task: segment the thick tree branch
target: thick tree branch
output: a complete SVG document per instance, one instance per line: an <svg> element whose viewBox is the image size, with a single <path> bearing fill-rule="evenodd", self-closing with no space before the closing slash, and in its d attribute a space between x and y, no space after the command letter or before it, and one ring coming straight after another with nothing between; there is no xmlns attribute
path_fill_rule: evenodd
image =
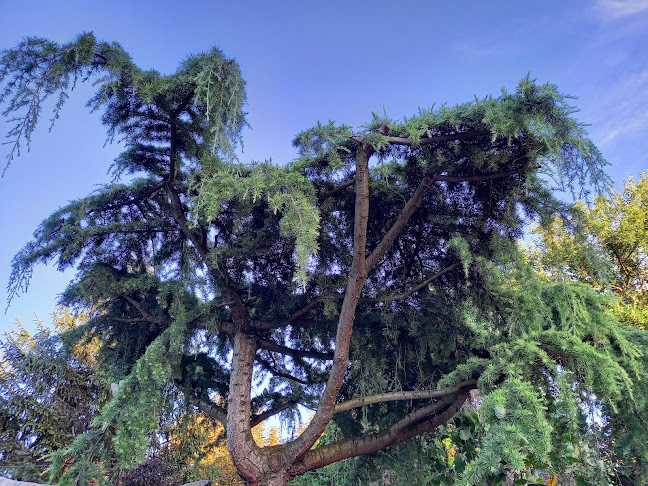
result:
<svg viewBox="0 0 648 486"><path fill-rule="evenodd" d="M434 403L415 410L385 430L355 438L340 441L310 450L291 468L290 472L293 477L318 468L351 457L373 453L413 437L429 431L451 419L461 408L468 396L466 392L455 395L445 396Z"/></svg>
<svg viewBox="0 0 648 486"><path fill-rule="evenodd" d="M162 181L142 191L131 199L120 204L114 205L107 205L103 208L106 210L117 209L126 206L136 205L143 200L149 197L159 190L165 186L166 181Z"/></svg>
<svg viewBox="0 0 648 486"><path fill-rule="evenodd" d="M275 376L299 383L303 385L308 385L309 382L296 377L288 373L282 372L276 369L267 361L258 356L254 359L266 370Z"/></svg>
<svg viewBox="0 0 648 486"><path fill-rule="evenodd" d="M143 317L141 318L127 318L111 317L110 319L117 322L128 323L152 322L156 322L163 323L160 321L152 321L149 319Z"/></svg>
<svg viewBox="0 0 648 486"><path fill-rule="evenodd" d="M335 341L336 345L333 362L327 383L314 416L305 431L294 442L287 444L286 457L288 463L292 463L310 449L324 431L333 414L334 401L343 382L348 368L349 358L349 347L357 304L367 277L366 256L366 246L369 205L369 159L375 150L368 144L362 144L356 152L355 201L353 244L353 257L351 267L347 281L347 285L339 316Z"/></svg>
<svg viewBox="0 0 648 486"><path fill-rule="evenodd" d="M177 120L173 116L170 121L170 155L169 174L166 183L167 187L171 189L175 181L178 168L179 164L179 156L177 152Z"/></svg>
<svg viewBox="0 0 648 486"><path fill-rule="evenodd" d="M145 320L150 322L152 321L152 317L148 314L140 303L131 297L125 294L122 294L123 298L137 309L144 318Z"/></svg>
<svg viewBox="0 0 648 486"><path fill-rule="evenodd" d="M274 329L287 326L297 321L298 318L305 314L315 306L323 300L322 297L317 297L300 309L296 311L285 320L279 323L257 322L252 324L253 329L262 330Z"/></svg>
<svg viewBox="0 0 648 486"><path fill-rule="evenodd" d="M153 200L163 208L169 211L183 233L192 243L203 259L207 257L209 251L206 247L201 245L201 238L192 231L190 227L177 192L173 187L166 183L165 185L169 196L171 200L170 204L162 199L161 197L153 197Z"/></svg>
<svg viewBox="0 0 648 486"><path fill-rule="evenodd" d="M201 235L197 234L192 230L186 217L186 213L181 201L177 190L168 181L165 186L171 201L171 205L167 203L160 198L156 198L156 201L170 212L174 219L180 226L184 234L192 243L206 264L208 261L209 249L206 244ZM224 300L231 303L231 309L239 330L244 329L246 330L250 328L250 319L244 305L236 291L229 286L228 281L228 276L226 271L221 271L221 275L218 275L214 268L210 268L210 273L220 288Z"/></svg>
<svg viewBox="0 0 648 486"><path fill-rule="evenodd" d="M351 180L346 182L327 192L318 196L317 200L320 204L327 199L344 190L354 185L355 180Z"/></svg>
<svg viewBox="0 0 648 486"><path fill-rule="evenodd" d="M475 388L477 380L469 380L460 383L452 387L436 390L427 390L405 391L391 392L378 394L357 398L336 404L334 408L334 414L340 413L351 409L377 403L381 403L393 401L406 400L428 399L444 397L448 395L452 395L462 390L467 390Z"/></svg>
<svg viewBox="0 0 648 486"><path fill-rule="evenodd" d="M251 407L251 402L250 398L253 368L257 347L257 343L255 337L240 330L234 334L232 355L232 364L227 409L227 446L234 464L239 474L249 481L254 481L261 475L264 464L264 457L252 436L250 427Z"/></svg>
<svg viewBox="0 0 648 486"><path fill-rule="evenodd" d="M251 427L254 427L259 424L271 417L280 413L285 410L289 409L298 404L298 402L294 400L288 400L288 401L277 406L252 417L250 424Z"/></svg>
<svg viewBox="0 0 648 486"><path fill-rule="evenodd" d="M189 88L186 94L183 98L179 103L174 112L171 116L175 118L179 117L182 112L186 109L194 97L196 85L193 83L185 83Z"/></svg>
<svg viewBox="0 0 648 486"><path fill-rule="evenodd" d="M461 262L456 262L433 275L418 284L407 291L400 294L374 298L364 297L360 298L357 302L364 303L376 303L396 301L405 299L425 287L430 283L443 275L452 271L461 266ZM253 324L254 329L261 330L273 329L285 326L291 323L298 322L297 317L305 313L319 303L323 301L323 297L318 297L296 312L287 320L279 324L260 322ZM340 300L344 299L344 294L335 293L337 294L329 294L329 297ZM264 347L262 344L260 347Z"/></svg>
<svg viewBox="0 0 648 486"><path fill-rule="evenodd" d="M418 209L422 202L426 192L435 180L429 175L423 178L414 193L406 203L396 221L383 237L366 260L366 267L369 272L372 269L387 251L405 227L413 213Z"/></svg>
<svg viewBox="0 0 648 486"><path fill-rule="evenodd" d="M406 137L387 137L387 142L391 145L416 146L437 144L452 141L483 137L484 136L491 136L490 131L474 130L468 130L470 131L447 135L440 135L429 137L421 137L418 142Z"/></svg>
<svg viewBox="0 0 648 486"><path fill-rule="evenodd" d="M226 409L211 402L206 402L193 394L184 384L176 381L176 386L186 397L189 402L212 419L217 421L224 426L226 425L227 412ZM281 404L265 411L250 418L250 428L252 428L273 416L298 404L296 400L289 400Z"/></svg>
<svg viewBox="0 0 648 486"><path fill-rule="evenodd" d="M280 323L264 321L252 321L252 328L255 330L269 330L276 329L286 326L285 321ZM308 325L314 322L312 319L295 319L291 320L290 324L301 325Z"/></svg>
<svg viewBox="0 0 648 486"><path fill-rule="evenodd" d="M280 323L278 327L284 327L289 325L297 319L306 313L322 301L322 297L317 297L311 301L311 302L294 313L281 323Z"/></svg>
<svg viewBox="0 0 648 486"><path fill-rule="evenodd" d="M491 180L517 174L523 173L530 169L527 167L520 167L522 168L512 169L507 171L482 174L478 174L470 176L454 176L438 174L429 175L435 181L442 181L459 183L462 182L474 182ZM541 167L540 165L536 165L536 169Z"/></svg>
<svg viewBox="0 0 648 486"><path fill-rule="evenodd" d="M491 301L495 309L499 315L503 322L508 323L508 320L505 314L494 295L487 289L485 285L481 285L481 287L484 291Z"/></svg>
<svg viewBox="0 0 648 486"><path fill-rule="evenodd" d="M199 409L199 410L220 423L225 427L227 414L226 410L222 407L210 402L206 402L198 397L193 393L182 383L176 380L175 386L184 394L188 401Z"/></svg>
<svg viewBox="0 0 648 486"><path fill-rule="evenodd" d="M406 226L410 218L422 203L424 195L434 182L438 181L453 182L473 182L491 180L525 172L528 168L522 167L507 171L484 174L478 174L470 176L455 176L435 174L429 174L423 177L416 190L407 202L395 222L372 252L366 259L366 265L368 271L372 269L391 246L398 236Z"/></svg>

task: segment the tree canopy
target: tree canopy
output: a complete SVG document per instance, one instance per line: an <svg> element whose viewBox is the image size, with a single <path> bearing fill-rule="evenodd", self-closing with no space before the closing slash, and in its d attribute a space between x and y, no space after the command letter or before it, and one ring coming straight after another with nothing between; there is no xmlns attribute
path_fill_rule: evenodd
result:
<svg viewBox="0 0 648 486"><path fill-rule="evenodd" d="M55 97L54 120L76 82L92 81L98 89L88 106L101 112L109 140L118 139L126 148L112 164L114 182L57 210L37 228L33 238L15 258L10 284L11 296L26 289L33 265L55 261L61 269L75 266L79 273L63 295L63 304L96 308L87 324L66 334L66 340L99 339L98 365L120 388L89 432L52 458L54 471L73 453L101 465L92 445L109 433L123 461L143 460L160 419L148 410L172 413L183 402L225 425L229 452L239 475L249 485L284 485L292 478L343 459L377 452L448 423L460 410L472 389L479 388L486 433L480 442L480 453L461 474L460 481L470 485L489 480L498 470L521 471L544 460L564 442L564 435L587 428L585 407L595 401L608 417L630 417L637 409L642 350L647 349L646 334L619 324L595 290L579 284L545 282L527 266L517 242L530 218L545 220L565 206L554 196L556 188L578 194L607 185L604 160L574 115L575 109L556 86L524 78L516 89L463 104L426 109L401 121L374 114L366 125L356 128L331 122L302 131L293 142L299 157L281 164L239 161L237 150L245 124L245 84L236 63L216 49L187 58L171 76L138 68L119 44L99 42L91 33L64 45L32 37L1 54L4 114L15 116L8 162L31 136L47 97ZM314 411L307 427L283 444L260 448L252 438L251 427L277 414L290 422L305 408ZM341 429L341 439L313 447L332 421ZM645 419L640 418L623 432L636 436L646 432ZM63 478L89 478L76 461ZM646 460L646 451L635 452L638 461Z"/></svg>

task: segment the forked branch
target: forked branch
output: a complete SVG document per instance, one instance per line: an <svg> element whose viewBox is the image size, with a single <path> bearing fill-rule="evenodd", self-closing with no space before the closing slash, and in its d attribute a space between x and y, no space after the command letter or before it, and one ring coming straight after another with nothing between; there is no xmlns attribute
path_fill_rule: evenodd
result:
<svg viewBox="0 0 648 486"><path fill-rule="evenodd" d="M448 395L429 405L415 410L398 421L391 426L379 432L367 434L360 437L343 440L307 451L304 455L291 469L290 473L295 476L347 458L373 453L406 440L415 436L428 432L451 419L461 408L469 395L465 392L460 392L454 395Z"/></svg>

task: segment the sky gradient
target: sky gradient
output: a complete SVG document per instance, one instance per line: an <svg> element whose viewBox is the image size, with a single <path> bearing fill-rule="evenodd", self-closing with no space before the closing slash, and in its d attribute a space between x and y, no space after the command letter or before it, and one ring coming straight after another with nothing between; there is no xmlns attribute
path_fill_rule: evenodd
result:
<svg viewBox="0 0 648 486"><path fill-rule="evenodd" d="M371 111L385 112L398 120L437 103L456 104L489 94L497 95L502 87L512 90L528 72L540 82L555 82L563 92L578 96L579 119L591 124L590 135L610 163L609 172L618 191L627 175L639 177L648 164L648 0L619 0L522 2L518 1L314 1L114 1L105 4L83 1L33 0L25 4L0 0L0 48L10 48L26 36L41 36L64 44L83 31L93 31L98 38L121 43L139 66L171 74L186 56L217 46L240 63L247 85L250 129L245 131L242 161L271 159L282 164L296 156L290 142L299 131L328 120L358 126L371 119ZM48 133L48 112L43 112L41 125L33 137L31 151L14 160L0 184L0 309L5 310L11 260L46 216L71 200L82 197L109 180L106 171L121 149L118 144L104 145L105 133L97 114L89 114L84 106L93 89L82 85L72 95L53 131ZM53 265L36 268L29 292L13 300L6 313L0 314L0 331L11 326L17 317L29 325L35 312L47 323L57 296L74 276L73 270L60 274ZM0 146L2 165L10 147ZM9 127L0 118L2 137Z"/></svg>

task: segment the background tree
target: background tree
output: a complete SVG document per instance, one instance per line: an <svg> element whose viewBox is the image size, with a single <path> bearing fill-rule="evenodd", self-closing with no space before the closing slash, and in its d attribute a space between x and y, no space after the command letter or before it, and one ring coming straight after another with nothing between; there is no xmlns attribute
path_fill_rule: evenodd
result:
<svg viewBox="0 0 648 486"><path fill-rule="evenodd" d="M98 415L101 408L110 398L108 388L96 374L93 345L76 346L68 353L57 335L37 320L37 334L30 334L18 320L15 328L0 340L0 452L0 471L6 476L27 481L41 481L46 478L45 470L49 465L48 455L70 445L78 435L90 430L93 419ZM53 314L54 331L59 332L74 329L88 318L85 314L75 314L58 307ZM113 449L107 446L106 453Z"/></svg>
<svg viewBox="0 0 648 486"><path fill-rule="evenodd" d="M0 470L2 475L26 481L43 481L47 479L46 469L50 464L49 454L70 445L76 437L91 430L93 420L99 416L102 407L111 397L111 386L96 368L96 354L99 346L96 340L88 344L74 344L67 350L62 339L66 331L73 330L87 321L88 313L74 313L68 309L57 308L53 312L53 330L45 326L36 318L37 333L32 334L17 320L15 329L6 334L0 341L2 356L0 376ZM145 469L168 471L170 475L181 481L191 481L207 476L222 486L226 484L241 484L225 446L223 426L203 414L192 411L186 415L182 409L170 422L161 422L159 438L149 443L149 453L159 457ZM114 480L123 475L120 459L115 457L109 433L97 457ZM253 429L253 436L259 445L278 445L280 436L279 429L260 424ZM139 474L136 468L127 472L121 481L130 481ZM179 427L179 423L190 425Z"/></svg>
<svg viewBox="0 0 648 486"><path fill-rule="evenodd" d="M182 416L179 420L182 424L174 423L168 424L164 432L167 438L157 454L159 459L170 465L174 465L176 469L175 474L180 477L182 481L186 482L209 478L214 486L239 486L243 484L230 458L226 445L226 434L222 424L199 412L194 412ZM270 426L266 423L260 423L252 429L252 434L255 441L259 446L275 446L280 444L281 432L277 426Z"/></svg>
<svg viewBox="0 0 648 486"><path fill-rule="evenodd" d="M547 281L573 281L586 283L601 293L611 293L616 297L609 301L610 310L623 322L641 329L648 328L648 210L648 173L644 172L638 183L631 177L625 180L623 192L599 196L590 205L580 202L567 210L562 211L544 225L537 225L532 228L533 243L528 250L529 259ZM629 429L647 431L648 401L642 398L631 408L622 407L619 413L601 417L592 423L587 439L598 444L593 448L598 455L595 465L606 473L599 474L607 478L607 473L613 472L617 478L632 477L646 455L646 442ZM641 363L630 376L637 396L645 397L648 390L648 363L645 350L646 341L644 332L627 329L628 338L643 350L643 356L638 357Z"/></svg>
<svg viewBox="0 0 648 486"><path fill-rule="evenodd" d="M621 320L640 327L648 328L648 172L644 172L638 183L631 177L627 178L622 192L596 197L591 207L581 202L574 205L571 210L555 217L549 224L534 226L532 232L534 244L530 249L530 255L534 264L545 273L546 277L554 281L563 279L584 281L598 289L609 288L619 297L619 306L616 310Z"/></svg>
<svg viewBox="0 0 648 486"><path fill-rule="evenodd" d="M94 428L53 459L53 471L72 453L90 459L95 443L114 429L114 447L124 460L142 459L160 424L155 410L173 411L181 399L225 425L228 449L239 475L249 485L285 485L291 478L346 458L374 453L436 428L456 416L471 389L478 387L484 399L481 411L488 428L479 455L461 475L461 482L478 483L498 469L521 471L526 462L546 458L567 426L576 432L585 426L580 403L594 395L611 415L640 399L629 375L637 370L644 337L632 339L604 309L598 294L583 286L549 283L536 278L524 262L516 242L529 216L546 217L560 206L545 182L547 174L573 192L606 183L603 158L573 115L575 110L555 86L523 79L514 91L453 107L425 110L401 122L378 116L361 129L330 123L304 131L293 141L300 157L283 165L237 162L235 151L244 123L245 88L237 64L217 50L189 57L172 76L139 69L120 46L99 41L87 33L65 46L42 39L27 39L1 58L5 114L17 117L9 136L15 147L31 136L45 98L56 97L55 119L76 80L94 80L98 89L89 106L102 112L110 140L117 136L126 147L111 169L118 181L51 214L16 258L10 283L12 294L25 289L34 264L56 260L60 268L77 265L79 275L64 294L63 303L98 306L88 324L66 338L100 339L99 367L121 386ZM250 428L275 414L296 418L299 405L315 411L307 427L293 440L277 446L258 447ZM340 427L343 439L313 447L332 420ZM76 461L62 480L88 475Z"/></svg>

